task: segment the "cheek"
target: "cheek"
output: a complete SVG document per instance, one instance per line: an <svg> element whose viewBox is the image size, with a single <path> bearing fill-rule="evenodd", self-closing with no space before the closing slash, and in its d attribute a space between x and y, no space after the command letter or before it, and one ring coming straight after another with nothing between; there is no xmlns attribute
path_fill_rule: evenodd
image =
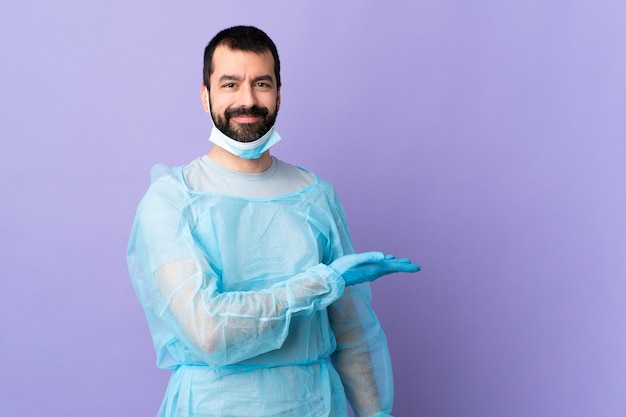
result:
<svg viewBox="0 0 626 417"><path fill-rule="evenodd" d="M223 101L218 98L214 97L211 97L210 106L211 112L219 115L223 114L227 107Z"/></svg>
<svg viewBox="0 0 626 417"><path fill-rule="evenodd" d="M275 97L268 98L262 105L271 111L276 110L280 107L280 99L281 98L273 96Z"/></svg>

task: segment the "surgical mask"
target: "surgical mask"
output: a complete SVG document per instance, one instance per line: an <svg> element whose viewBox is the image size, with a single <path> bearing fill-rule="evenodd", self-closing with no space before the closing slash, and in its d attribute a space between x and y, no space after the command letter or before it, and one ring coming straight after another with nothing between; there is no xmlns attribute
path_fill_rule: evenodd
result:
<svg viewBox="0 0 626 417"><path fill-rule="evenodd" d="M234 140L226 135L216 127L211 116L212 123L213 125L209 141L237 156L246 159L256 159L260 158L262 154L279 141L282 140L280 136L275 130L273 125L268 132L259 139L249 142L242 142ZM210 115L210 105L208 97L208 89L206 92L206 99Z"/></svg>

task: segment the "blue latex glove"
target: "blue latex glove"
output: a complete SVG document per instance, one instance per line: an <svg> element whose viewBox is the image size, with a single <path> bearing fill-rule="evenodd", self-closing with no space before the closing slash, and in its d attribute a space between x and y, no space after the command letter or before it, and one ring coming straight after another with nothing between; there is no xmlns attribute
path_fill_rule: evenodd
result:
<svg viewBox="0 0 626 417"><path fill-rule="evenodd" d="M343 277L347 286L353 285L365 282L373 281L385 275L400 272L414 273L420 271L420 266L412 263L408 258L396 259L394 255L386 255L381 252L366 252L362 253L345 255L332 262L329 267L334 270Z"/></svg>

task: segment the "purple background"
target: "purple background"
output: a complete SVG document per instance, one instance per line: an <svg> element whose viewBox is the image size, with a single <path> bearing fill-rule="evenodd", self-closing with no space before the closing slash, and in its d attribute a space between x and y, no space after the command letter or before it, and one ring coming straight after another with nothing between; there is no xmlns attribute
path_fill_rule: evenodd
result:
<svg viewBox="0 0 626 417"><path fill-rule="evenodd" d="M148 184L149 168L157 162L180 166L208 150L209 122L199 103L203 47L218 30L236 24L258 24L277 42L283 65L282 107L277 127L284 139L273 151L280 158L309 168L336 185L345 205L357 251L378 249L413 258L424 266L420 275L398 275L374 283L375 305L388 335L395 365L396 417L624 416L626 409L626 162L626 3L620 0L426 1L183 2L127 1L29 0L3 3L0 9L2 150L0 157L2 288L0 292L0 416L154 416L169 374L157 369L146 324L127 275L124 253L134 211Z"/></svg>

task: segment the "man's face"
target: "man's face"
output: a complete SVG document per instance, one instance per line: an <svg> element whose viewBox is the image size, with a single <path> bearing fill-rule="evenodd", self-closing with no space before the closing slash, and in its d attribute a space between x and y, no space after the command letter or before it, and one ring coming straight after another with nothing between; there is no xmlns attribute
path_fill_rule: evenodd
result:
<svg viewBox="0 0 626 417"><path fill-rule="evenodd" d="M211 116L217 128L231 138L241 142L251 142L263 136L274 125L280 101L280 96L274 72L274 60L271 52L267 51L262 54L233 50L220 44L215 50L213 57L213 72L210 77L209 99L211 110Z"/></svg>

